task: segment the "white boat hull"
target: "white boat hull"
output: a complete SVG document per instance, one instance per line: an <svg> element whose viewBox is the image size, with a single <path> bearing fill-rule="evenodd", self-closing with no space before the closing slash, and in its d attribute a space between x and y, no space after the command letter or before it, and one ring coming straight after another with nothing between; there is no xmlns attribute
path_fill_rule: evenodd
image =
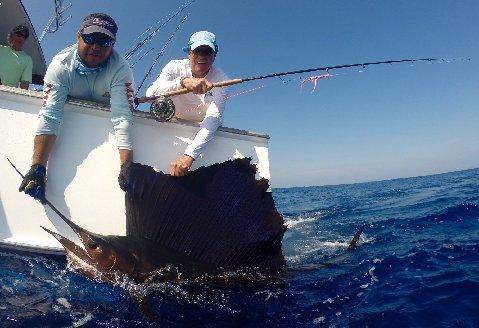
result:
<svg viewBox="0 0 479 328"><path fill-rule="evenodd" d="M124 194L118 186L119 159L108 109L93 103L71 100L66 103L63 128L50 157L48 169L47 198L66 216L87 230L106 235L125 235L125 219ZM56 231L69 238L77 240L73 233L52 210L18 191L21 178L8 162L7 157L25 174L30 167L33 148L33 135L37 122L37 114L41 105L41 93L0 86L0 118L2 125L0 136L0 244L6 247L24 248L39 251L43 253L61 251L61 245L39 226ZM193 139L199 126L170 122L162 123L154 121L145 113L135 113L133 132L135 161L153 166L158 171L168 172L169 163L182 154L188 142ZM258 176L269 179L268 136L221 127L214 141L208 145L203 157L196 160L192 169L238 157L252 157L252 162L258 165Z"/></svg>

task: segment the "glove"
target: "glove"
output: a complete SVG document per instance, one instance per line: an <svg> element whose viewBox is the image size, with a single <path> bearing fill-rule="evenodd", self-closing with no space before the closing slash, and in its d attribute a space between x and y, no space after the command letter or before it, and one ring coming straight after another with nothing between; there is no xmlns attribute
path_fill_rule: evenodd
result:
<svg viewBox="0 0 479 328"><path fill-rule="evenodd" d="M118 177L118 180L120 188L125 192L127 191L128 184L127 173L128 172L130 167L132 164L132 162L128 161L121 165L120 173Z"/></svg>
<svg viewBox="0 0 479 328"><path fill-rule="evenodd" d="M25 193L38 200L43 204L47 203L46 202L45 195L46 173L46 167L40 164L35 164L31 166L31 167L28 173L24 177L19 189L20 192L24 191Z"/></svg>

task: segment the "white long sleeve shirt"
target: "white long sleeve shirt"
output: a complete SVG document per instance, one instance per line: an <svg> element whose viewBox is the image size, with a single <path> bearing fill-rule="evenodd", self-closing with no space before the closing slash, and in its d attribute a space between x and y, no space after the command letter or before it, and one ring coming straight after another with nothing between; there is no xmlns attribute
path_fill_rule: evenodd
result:
<svg viewBox="0 0 479 328"><path fill-rule="evenodd" d="M207 143L214 139L215 133L218 128L223 123L223 113L227 96L227 87L215 88L202 95L190 93L171 97L175 107L175 117L184 120L196 122L200 123L200 129L191 144L186 147L185 154L195 159L200 155ZM188 58L181 60L172 60L164 67L156 81L150 86L145 95L149 97L184 88L180 84L183 77L192 77L192 74ZM212 66L205 78L207 80L212 83L223 81L229 78L218 68Z"/></svg>

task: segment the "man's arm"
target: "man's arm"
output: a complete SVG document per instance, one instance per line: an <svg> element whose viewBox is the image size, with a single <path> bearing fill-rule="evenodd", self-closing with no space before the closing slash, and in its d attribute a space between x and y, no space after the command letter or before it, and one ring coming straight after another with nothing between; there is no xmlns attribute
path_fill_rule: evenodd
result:
<svg viewBox="0 0 479 328"><path fill-rule="evenodd" d="M146 92L146 96L149 97L163 94L169 91L177 90L183 88L181 84L181 79L187 75L183 70L181 61L172 60L162 70L156 81L148 88Z"/></svg>
<svg viewBox="0 0 479 328"><path fill-rule="evenodd" d="M215 134L218 128L222 123L222 114L217 110L217 106L213 103L211 103L208 110L205 118L200 125L200 129L196 135L192 143L188 145L183 155L174 161L170 163L170 174L173 176L182 176L186 175L191 167L193 162L201 153L208 142L214 139Z"/></svg>
<svg viewBox="0 0 479 328"><path fill-rule="evenodd" d="M132 112L134 109L133 99L135 92L133 77L131 70L126 62L119 70L114 78L113 78L110 92L111 94L110 102L111 112L111 120L114 128L117 146L119 151L119 155L121 164L133 161L133 148L131 134L131 129L133 117Z"/></svg>
<svg viewBox="0 0 479 328"><path fill-rule="evenodd" d="M209 91L213 88L213 84L204 78L186 77L187 78L182 78L180 83L182 87L187 89L195 94L204 94Z"/></svg>
<svg viewBox="0 0 479 328"><path fill-rule="evenodd" d="M133 151L128 149L119 149L120 162L121 164L122 165L128 162L132 162L133 160Z"/></svg>
<svg viewBox="0 0 479 328"><path fill-rule="evenodd" d="M64 107L69 91L69 82L68 77L62 66L54 58L48 68L44 78L44 83L42 101L42 107L38 115L39 117L37 128L34 135L54 135L58 136L60 132L60 127L63 121ZM21 80L25 80L24 76Z"/></svg>
<svg viewBox="0 0 479 328"><path fill-rule="evenodd" d="M38 116L38 123L34 139L34 148L32 158L32 165L29 171L24 177L18 191L24 192L44 204L46 202L45 193L46 178L47 172L46 168L50 154L58 134L63 117L63 109L68 93L69 88L62 78L62 70L52 62L47 70L43 92L43 100L42 107ZM22 80L26 79L22 76Z"/></svg>
<svg viewBox="0 0 479 328"><path fill-rule="evenodd" d="M45 77L45 83L43 93L43 100L42 107L39 113L38 125L35 133L34 142L34 148L32 158L32 165L28 173L25 175L19 188L20 192L24 192L43 203L46 203L45 193L46 175L46 167L48 162L49 156L55 142L63 116L63 109L68 93L69 88L64 82L61 77L61 71L52 63L47 70Z"/></svg>
<svg viewBox="0 0 479 328"><path fill-rule="evenodd" d="M30 83L27 81L21 81L20 84L20 88L23 89L28 90L29 86Z"/></svg>
<svg viewBox="0 0 479 328"><path fill-rule="evenodd" d="M20 88L27 90L28 90L29 86L29 85L32 81L32 77L33 63L31 57L27 55L28 60L27 65L22 73L22 75L20 81Z"/></svg>
<svg viewBox="0 0 479 328"><path fill-rule="evenodd" d="M191 167L193 162L201 153L207 144L209 142L214 139L216 131L223 121L223 113L225 106L225 100L227 96L226 88L221 88L221 89L214 91L214 101L210 103L204 119L200 125L200 129L196 135L192 143L188 145L183 155L171 163L170 164L170 174L173 176L182 176L186 175Z"/></svg>
<svg viewBox="0 0 479 328"><path fill-rule="evenodd" d="M40 164L46 167L50 153L52 149L56 139L56 135L52 134L46 135L36 135L34 138L34 149L32 159L32 165Z"/></svg>

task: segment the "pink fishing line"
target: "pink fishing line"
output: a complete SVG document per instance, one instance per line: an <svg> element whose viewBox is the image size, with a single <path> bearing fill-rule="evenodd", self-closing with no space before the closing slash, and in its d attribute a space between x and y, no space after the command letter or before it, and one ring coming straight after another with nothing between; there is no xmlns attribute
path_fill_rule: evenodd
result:
<svg viewBox="0 0 479 328"><path fill-rule="evenodd" d="M323 79L331 77L332 76L328 73L323 74L318 76L312 76L302 80L300 83L300 88L302 93L303 85L306 83L311 83L313 84L313 88L311 92L312 94L315 90L317 85L317 81Z"/></svg>
<svg viewBox="0 0 479 328"><path fill-rule="evenodd" d="M245 90L241 92L231 95L225 98L224 101L225 101L233 97L240 96L238 95L243 95L249 93L254 92L260 89L266 87L263 85L247 90Z"/></svg>
<svg viewBox="0 0 479 328"><path fill-rule="evenodd" d="M224 98L221 103L223 103L227 101L227 100L237 96L243 95L254 92L266 86L262 85L251 89L245 90L232 95L230 95ZM184 111L187 112L197 109L201 104L199 105L188 109Z"/></svg>

